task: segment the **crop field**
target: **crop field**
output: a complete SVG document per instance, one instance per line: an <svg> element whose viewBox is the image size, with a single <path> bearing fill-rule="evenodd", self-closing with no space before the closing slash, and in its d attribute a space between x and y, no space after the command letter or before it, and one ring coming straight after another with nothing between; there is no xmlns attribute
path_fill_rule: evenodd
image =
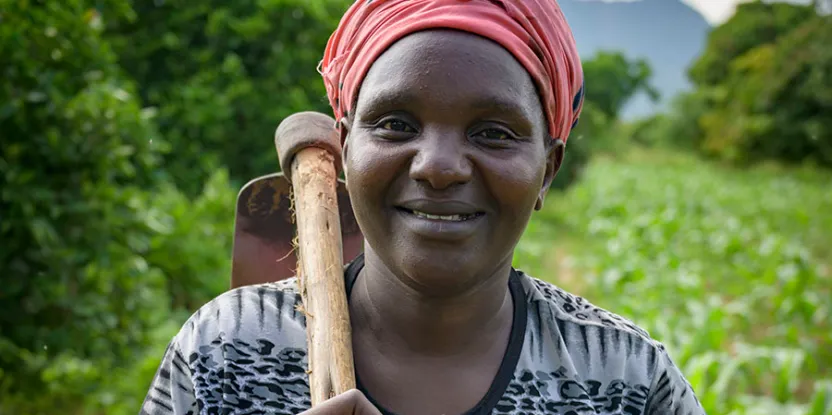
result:
<svg viewBox="0 0 832 415"><path fill-rule="evenodd" d="M582 183L564 194L552 195L541 212L537 212L519 247L515 262L519 268L586 298L591 302L630 319L648 330L651 336L664 343L694 388L709 414L832 414L832 176L809 168L791 171L769 166L746 170L731 169L680 155L639 153L625 159L598 159L590 166Z"/></svg>

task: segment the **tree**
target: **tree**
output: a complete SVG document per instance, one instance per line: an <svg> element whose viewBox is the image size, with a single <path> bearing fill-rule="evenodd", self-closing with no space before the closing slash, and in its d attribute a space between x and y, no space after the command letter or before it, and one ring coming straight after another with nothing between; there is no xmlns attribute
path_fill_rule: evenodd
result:
<svg viewBox="0 0 832 415"><path fill-rule="evenodd" d="M642 59L629 59L620 52L606 51L600 51L590 59L583 62L583 69L586 82L586 100L592 102L594 106L608 118L617 119L620 111L629 100L640 91L646 92L651 99L656 100L660 97L656 89L648 83L652 75L652 71L648 63Z"/></svg>
<svg viewBox="0 0 832 415"><path fill-rule="evenodd" d="M810 5L798 5L783 3L769 3L757 1L738 5L736 13L726 22L712 30L708 37L705 50L691 66L688 75L696 86L717 85L722 83L730 69L732 61L754 48L761 45L774 42L781 36L789 32L797 26L816 15L815 9Z"/></svg>
<svg viewBox="0 0 832 415"><path fill-rule="evenodd" d="M705 136L701 149L707 153L730 161L747 162L766 159L775 159L790 163L809 161L832 166L832 75L832 52L828 46L832 39L832 18L815 14L770 41L766 38L733 59L720 83L702 88L709 95L710 105L699 121ZM780 5L785 7L772 8L774 13L783 13L783 16L774 16L769 20L784 21L808 9L814 13L812 7ZM712 49L705 54L715 54Z"/></svg>
<svg viewBox="0 0 832 415"><path fill-rule="evenodd" d="M273 144L273 134L280 121L291 113L301 110L330 111L321 78L316 69L330 35L350 0L247 0L231 2L215 0L192 2L181 0L136 2L134 15L109 22L108 34L115 44L121 66L142 86L140 93L143 104L155 108L160 132L171 149L162 162L174 177L178 186L192 196L217 166L228 166L234 183L241 185L253 177L275 171L279 168Z"/></svg>
<svg viewBox="0 0 832 415"><path fill-rule="evenodd" d="M658 93L649 83L651 69L646 61L639 59L629 59L620 52L600 51L591 58L583 61L583 66L586 92L583 110L578 124L571 134L567 142L567 149L563 165L552 184L553 189L566 189L579 179L591 156L597 152L614 150L617 146L616 139L612 137L612 129L616 127L621 109L637 92L644 91L654 99L658 99Z"/></svg>
<svg viewBox="0 0 832 415"><path fill-rule="evenodd" d="M0 179L4 182L0 195L0 273L3 279L0 297L0 385L0 413L44 413L83 398L117 360L129 358L146 344L148 327L154 326L165 309L162 273L149 267L144 258L153 231L144 190L160 179L155 129L135 98L133 85L122 76L112 51L100 35L101 15L82 0L62 0L35 4L26 1L4 2L2 20L15 23L0 25L0 53L4 58L3 81L0 91ZM96 2L114 13L127 13L124 3L104 0Z"/></svg>

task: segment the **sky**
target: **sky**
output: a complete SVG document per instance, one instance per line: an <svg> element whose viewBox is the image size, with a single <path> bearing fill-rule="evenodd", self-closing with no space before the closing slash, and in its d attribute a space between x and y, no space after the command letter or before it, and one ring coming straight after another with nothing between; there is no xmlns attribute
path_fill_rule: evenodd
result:
<svg viewBox="0 0 832 415"><path fill-rule="evenodd" d="M752 1L750 0L680 0L684 3L696 10L712 25L718 25L730 18L733 14L738 3ZM812 0L771 0L793 3L808 4ZM625 2L638 1L640 0L599 0L606 2ZM599 1L597 0L578 0L581 1Z"/></svg>
<svg viewBox="0 0 832 415"><path fill-rule="evenodd" d="M684 3L687 4L702 14L711 25L716 25L723 22L732 16L737 4L743 2L743 0L680 0ZM808 4L812 0L789 0L787 2Z"/></svg>

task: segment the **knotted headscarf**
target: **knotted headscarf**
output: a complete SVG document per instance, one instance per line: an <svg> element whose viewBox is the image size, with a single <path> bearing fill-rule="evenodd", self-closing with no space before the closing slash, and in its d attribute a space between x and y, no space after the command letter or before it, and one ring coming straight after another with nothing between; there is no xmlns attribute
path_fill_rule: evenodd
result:
<svg viewBox="0 0 832 415"><path fill-rule="evenodd" d="M319 67L336 120L350 113L355 102L355 96L366 74L375 60L392 44L406 35L422 30L445 28L469 32L495 41L509 51L526 69L538 87L547 117L551 138L566 141L571 130L577 123L583 104L583 74L580 60L572 33L556 0L357 0L347 11L329 40Z"/></svg>

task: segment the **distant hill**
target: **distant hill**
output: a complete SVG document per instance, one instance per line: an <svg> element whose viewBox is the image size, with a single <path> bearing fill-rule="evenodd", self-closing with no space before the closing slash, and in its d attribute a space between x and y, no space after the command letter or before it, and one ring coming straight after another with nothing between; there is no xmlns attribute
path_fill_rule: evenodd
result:
<svg viewBox="0 0 832 415"><path fill-rule="evenodd" d="M602 0L559 0L560 5L573 31L582 57L588 57L600 49L620 50L629 57L640 57L648 60L654 72L652 82L662 95L662 105L678 92L687 88L689 84L686 77L686 69L703 49L710 26L698 12L677 0L638 0L626 2L606 2ZM625 118L653 113L656 109L645 96L638 96L631 101L623 113Z"/></svg>

